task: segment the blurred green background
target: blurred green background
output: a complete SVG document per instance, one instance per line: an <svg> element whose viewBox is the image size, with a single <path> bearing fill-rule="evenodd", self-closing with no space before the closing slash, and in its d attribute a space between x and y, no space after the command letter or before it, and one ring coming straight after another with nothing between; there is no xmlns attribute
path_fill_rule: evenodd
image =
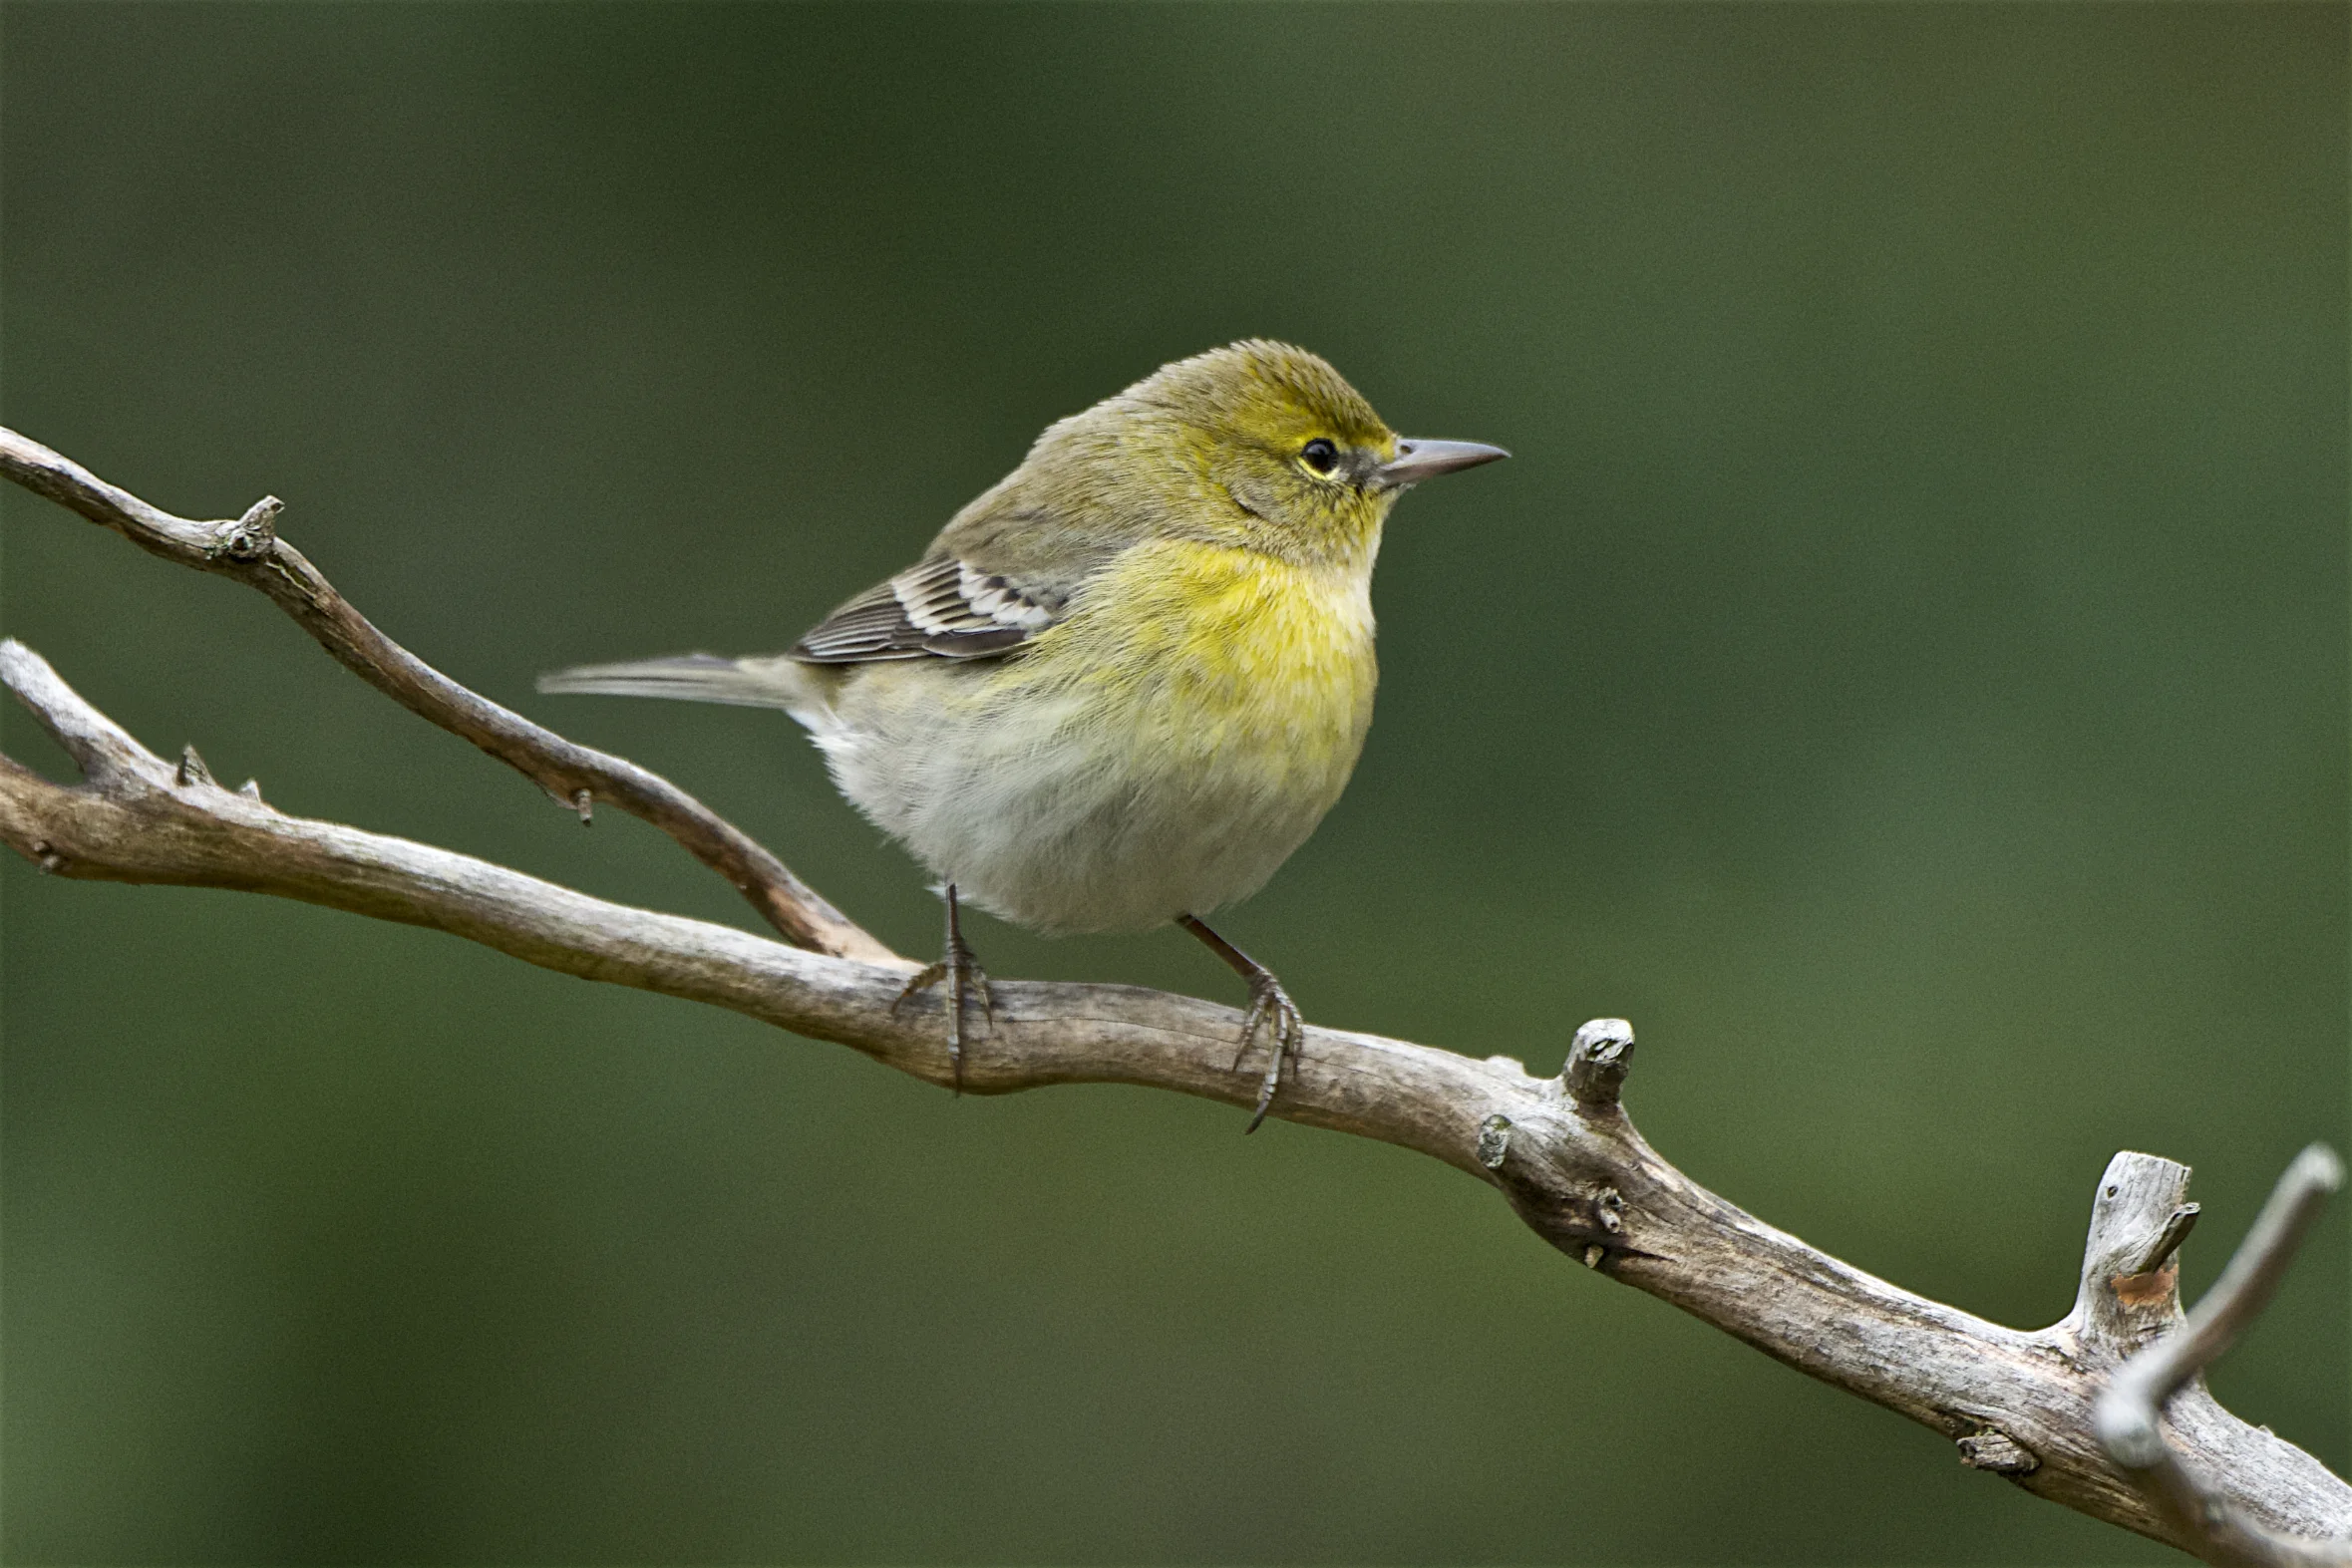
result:
<svg viewBox="0 0 2352 1568"><path fill-rule="evenodd" d="M2185 1265L2201 1290L2295 1146L2346 1128L2346 9L2341 6L151 6L10 3L4 24L6 421L167 507L205 516L282 494L288 534L390 632L461 680L695 788L906 952L936 941L921 876L834 796L810 748L777 715L532 695L541 668L691 648L775 651L843 595L898 567L1043 427L1173 358L1245 334L1281 335L1329 355L1402 430L1507 443L1517 460L1408 499L1377 584L1387 686L1358 780L1318 836L1227 929L1280 970L1312 1018L1555 1068L1577 1021L1622 1013L1644 1040L1629 1098L1648 1135L1703 1182L1864 1268L2010 1324L2064 1313L2096 1176L2119 1146L2193 1161L2206 1218ZM1110 1087L961 1102L854 1057L706 1010L547 975L448 938L244 895L49 882L6 860L4 1554L13 1562L2067 1563L2177 1560L1961 1466L1937 1436L1828 1390L1545 1249L1477 1184L1410 1154ZM626 900L748 924L719 880L618 812L586 833L510 775L363 689L268 606L10 490L3 624L158 750L188 742L281 806L463 848ZM2225 1401L2343 1468L2352 1459L2342 1208L2259 1331L2214 1377ZM1181 935L1050 943L983 919L974 936L997 975L1117 979L1236 998L1230 976ZM62 757L11 708L7 752L59 773Z"/></svg>

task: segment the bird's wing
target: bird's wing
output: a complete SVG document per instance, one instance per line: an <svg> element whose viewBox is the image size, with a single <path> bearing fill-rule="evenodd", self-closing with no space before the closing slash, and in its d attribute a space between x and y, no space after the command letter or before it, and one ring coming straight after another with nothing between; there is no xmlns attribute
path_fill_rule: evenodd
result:
<svg viewBox="0 0 2352 1568"><path fill-rule="evenodd" d="M1060 619L1069 595L1040 584L1021 584L1000 573L987 572L952 554L927 559L841 605L795 645L790 656L805 663L840 664L930 657L971 659L1005 655Z"/></svg>

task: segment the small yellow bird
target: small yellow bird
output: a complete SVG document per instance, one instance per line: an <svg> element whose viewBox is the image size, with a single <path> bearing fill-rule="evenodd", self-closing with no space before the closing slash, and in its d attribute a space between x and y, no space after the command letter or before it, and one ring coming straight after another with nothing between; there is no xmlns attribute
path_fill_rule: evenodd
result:
<svg viewBox="0 0 2352 1568"><path fill-rule="evenodd" d="M915 565L843 604L782 656L729 659L703 655L574 668L541 678L540 691L651 696L784 709L812 733L841 793L938 876L947 911L944 957L910 981L901 1000L943 980L950 1068L960 1089L968 989L993 1018L987 979L960 935L959 898L1041 932L1104 932L1181 924L1249 983L1236 1072L1263 1031L1272 1033L1251 1131L1263 1120L1304 1030L1299 1012L1271 972L1213 932L1200 916L1259 889L1337 801L1370 723L1377 674L1369 586L1384 522L1398 494L1414 482L1509 456L1497 446L1398 438L1329 363L1299 348L1253 339L1171 364L1116 396L1047 428L1018 469L958 512Z"/></svg>

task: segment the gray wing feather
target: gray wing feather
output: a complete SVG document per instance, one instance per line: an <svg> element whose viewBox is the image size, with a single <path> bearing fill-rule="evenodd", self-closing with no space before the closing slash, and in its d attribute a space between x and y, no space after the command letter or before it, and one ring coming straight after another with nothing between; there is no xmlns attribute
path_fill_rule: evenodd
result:
<svg viewBox="0 0 2352 1568"><path fill-rule="evenodd" d="M791 656L808 663L833 664L931 657L980 658L1007 654L1062 617L1066 596L1016 585L1002 575L983 572L955 556L928 559L844 603L794 647Z"/></svg>

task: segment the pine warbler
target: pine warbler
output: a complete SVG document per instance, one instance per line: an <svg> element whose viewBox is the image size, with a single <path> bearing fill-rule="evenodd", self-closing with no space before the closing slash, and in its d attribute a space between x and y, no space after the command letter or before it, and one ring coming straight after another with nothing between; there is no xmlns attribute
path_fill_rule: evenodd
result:
<svg viewBox="0 0 2352 1568"><path fill-rule="evenodd" d="M1399 492L1420 480L1508 456L1485 444L1399 439L1330 364L1296 347L1249 340L1169 365L1118 395L1046 429L1021 466L950 520L917 564L840 606L784 655L730 659L699 655L569 669L541 679L540 691L648 696L781 708L810 731L842 793L937 876L947 909L944 958L911 980L901 1000L941 981L951 1077L961 1087L968 991L992 1019L988 981L960 934L959 898L1041 932L1107 932L1180 923L1248 981L1250 1001L1233 1070L1270 1033L1252 1130L1263 1120L1304 1031L1300 1013L1272 973L1213 932L1200 917L1259 888L1336 802L1356 763L1371 716L1376 670L1369 586L1384 521Z"/></svg>

